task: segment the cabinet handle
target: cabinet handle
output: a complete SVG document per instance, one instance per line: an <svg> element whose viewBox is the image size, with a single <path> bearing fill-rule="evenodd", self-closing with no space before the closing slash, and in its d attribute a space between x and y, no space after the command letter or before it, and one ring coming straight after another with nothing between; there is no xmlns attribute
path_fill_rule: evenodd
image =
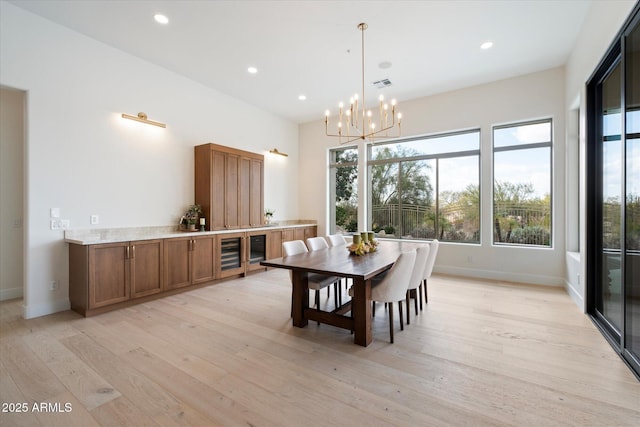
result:
<svg viewBox="0 0 640 427"><path fill-rule="evenodd" d="M126 248L126 254L125 259L129 259L130 257L130 248L128 245Z"/></svg>
<svg viewBox="0 0 640 427"><path fill-rule="evenodd" d="M191 250L194 251L195 249L195 241L193 238L191 241Z"/></svg>
<svg viewBox="0 0 640 427"><path fill-rule="evenodd" d="M132 245L131 248L132 252L131 253L131 258L134 259L135 257L135 245Z"/></svg>

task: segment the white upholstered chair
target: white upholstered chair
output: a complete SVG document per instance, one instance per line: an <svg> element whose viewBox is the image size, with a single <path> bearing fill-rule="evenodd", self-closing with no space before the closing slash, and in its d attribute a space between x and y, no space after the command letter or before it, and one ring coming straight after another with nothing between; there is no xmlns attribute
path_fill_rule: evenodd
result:
<svg viewBox="0 0 640 427"><path fill-rule="evenodd" d="M406 294L406 301L407 305L406 310L407 324L410 324L410 302L411 294L415 292L415 311L417 316L418 310L418 300L420 300L420 310L422 310L422 297L421 290L426 264L430 251L430 246L428 245L417 247L416 252L416 258L413 270L412 271L411 277L408 283L408 288Z"/></svg>
<svg viewBox="0 0 640 427"><path fill-rule="evenodd" d="M429 243L430 248L429 255L426 262L425 267L423 278L424 295L425 299L425 303L429 303L428 302L427 281L431 276L435 262L438 251L439 246L439 242L436 238Z"/></svg>
<svg viewBox="0 0 640 427"><path fill-rule="evenodd" d="M309 289L313 289L315 291L315 300L316 308L319 308L319 294L320 290L337 282L339 278L335 276L330 276L312 273L308 277L308 285ZM307 246L305 244L302 240L291 241L283 242L283 246L284 256L291 256L303 253L308 252ZM293 293L292 295L292 312L293 310Z"/></svg>
<svg viewBox="0 0 640 427"><path fill-rule="evenodd" d="M322 237L312 237L306 239L307 246L310 251L323 250L330 248L326 239ZM334 276L336 280L335 279L334 286L334 299L335 307L338 308L342 302L342 298L340 286L340 278Z"/></svg>
<svg viewBox="0 0 640 427"><path fill-rule="evenodd" d="M393 324L393 302L398 302L399 317L401 329L404 330L402 307L402 302L406 299L407 287L412 274L415 263L416 255L416 249L407 252L403 252L398 258L391 268L387 272L383 279L376 281L372 284L371 296L372 302L384 302L389 308L389 322L390 342L394 343ZM353 292L353 288L349 290L350 296Z"/></svg>
<svg viewBox="0 0 640 427"><path fill-rule="evenodd" d="M344 246L348 245L343 235L339 234L333 234L335 235L330 235L326 236L326 239L331 247L338 246Z"/></svg>

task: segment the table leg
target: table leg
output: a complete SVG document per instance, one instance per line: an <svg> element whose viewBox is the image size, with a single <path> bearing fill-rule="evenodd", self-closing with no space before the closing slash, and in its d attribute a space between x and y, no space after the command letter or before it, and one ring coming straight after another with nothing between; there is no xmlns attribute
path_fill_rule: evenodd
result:
<svg viewBox="0 0 640 427"><path fill-rule="evenodd" d="M293 311L293 325L299 327L304 327L308 324L308 320L305 316L305 309L309 308L308 274L306 271L294 270L292 273L293 298L292 296Z"/></svg>
<svg viewBox="0 0 640 427"><path fill-rule="evenodd" d="M354 320L354 342L359 345L366 346L370 344L372 340L371 284L371 280L354 279L354 297L351 304Z"/></svg>

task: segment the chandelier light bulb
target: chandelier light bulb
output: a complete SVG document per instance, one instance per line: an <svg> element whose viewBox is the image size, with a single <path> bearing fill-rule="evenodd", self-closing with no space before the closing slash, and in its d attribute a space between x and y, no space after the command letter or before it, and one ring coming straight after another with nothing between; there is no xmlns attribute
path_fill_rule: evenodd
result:
<svg viewBox="0 0 640 427"><path fill-rule="evenodd" d="M328 117L330 116L330 111L327 109L325 112L325 116Z"/></svg>
<svg viewBox="0 0 640 427"><path fill-rule="evenodd" d="M379 97L379 101L382 101L380 102L384 101L384 96L382 93Z"/></svg>

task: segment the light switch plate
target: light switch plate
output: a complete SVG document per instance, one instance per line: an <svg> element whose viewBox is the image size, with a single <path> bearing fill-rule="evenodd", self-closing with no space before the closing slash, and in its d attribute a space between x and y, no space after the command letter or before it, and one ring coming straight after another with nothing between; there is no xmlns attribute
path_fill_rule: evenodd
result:
<svg viewBox="0 0 640 427"><path fill-rule="evenodd" d="M90 223L93 225L99 224L99 216L97 215L91 215L90 219Z"/></svg>
<svg viewBox="0 0 640 427"><path fill-rule="evenodd" d="M58 208L51 208L50 211L50 218L59 218L60 216L60 209Z"/></svg>

